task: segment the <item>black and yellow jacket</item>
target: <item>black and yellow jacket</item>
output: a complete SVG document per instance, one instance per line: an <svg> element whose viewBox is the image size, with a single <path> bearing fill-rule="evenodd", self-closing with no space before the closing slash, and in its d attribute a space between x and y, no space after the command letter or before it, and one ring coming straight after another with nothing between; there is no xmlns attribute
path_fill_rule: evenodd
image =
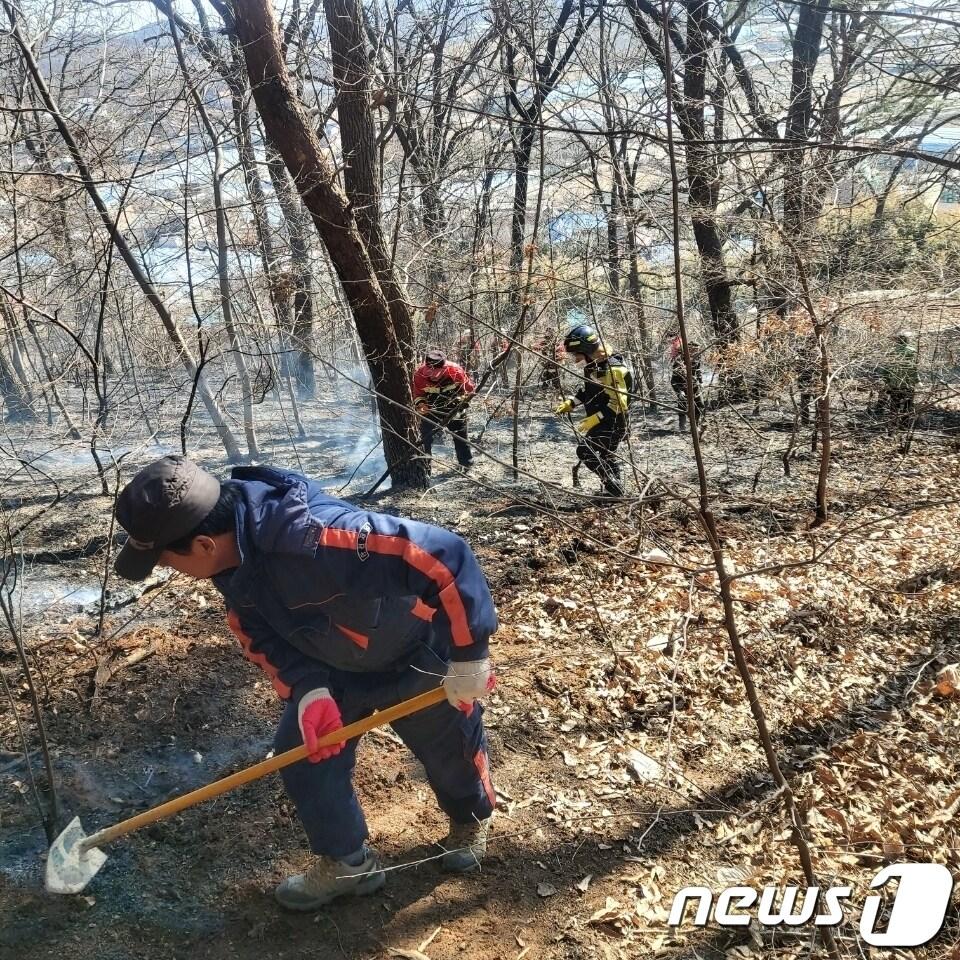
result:
<svg viewBox="0 0 960 960"><path fill-rule="evenodd" d="M633 378L630 369L620 355L615 354L603 359L589 362L584 368L583 374L586 379L581 385L575 396L577 401L582 404L587 415L578 427L584 433L603 422L626 416L633 387Z"/></svg>

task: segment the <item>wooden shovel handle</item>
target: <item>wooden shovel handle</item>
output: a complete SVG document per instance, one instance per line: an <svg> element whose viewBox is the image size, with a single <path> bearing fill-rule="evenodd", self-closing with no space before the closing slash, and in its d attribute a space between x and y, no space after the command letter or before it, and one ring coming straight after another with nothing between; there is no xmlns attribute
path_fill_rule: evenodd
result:
<svg viewBox="0 0 960 960"><path fill-rule="evenodd" d="M160 805L89 836L81 844L82 849L89 849L113 840L240 786L306 758L309 753L305 745L301 745ZM327 746L355 738L371 730L439 703L446 698L445 690L441 686L356 721L318 739L317 747Z"/></svg>

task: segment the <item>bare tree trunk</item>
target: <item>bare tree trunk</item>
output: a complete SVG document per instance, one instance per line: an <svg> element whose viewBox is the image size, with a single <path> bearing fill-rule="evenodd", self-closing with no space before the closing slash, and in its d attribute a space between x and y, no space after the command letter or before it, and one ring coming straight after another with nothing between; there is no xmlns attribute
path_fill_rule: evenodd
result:
<svg viewBox="0 0 960 960"><path fill-rule="evenodd" d="M677 112L686 140L687 175L694 236L701 259L702 280L709 307L713 329L720 344L726 344L738 338L738 326L723 254L723 241L716 216L719 200L720 172L715 150L707 145L705 115L708 33L704 22L708 15L708 0L686 0L687 14L687 47L683 79L684 104Z"/></svg>
<svg viewBox="0 0 960 960"><path fill-rule="evenodd" d="M29 378L23 362L24 345L18 328L16 319L11 312L7 312L5 300L0 305L3 311L9 338L10 351L13 368L16 372L25 398L30 405L34 402Z"/></svg>
<svg viewBox="0 0 960 960"><path fill-rule="evenodd" d="M249 459L258 459L260 455L255 425L252 388L249 373L233 317L232 294L230 286L226 215L223 196L223 157L219 138L211 122L203 101L193 84L186 64L177 28L172 15L172 10L168 10L168 24L184 82L207 134L213 153L212 183L217 250L217 273L221 314L227 334L241 390L244 427Z"/></svg>
<svg viewBox="0 0 960 960"><path fill-rule="evenodd" d="M636 227L630 217L627 224L627 238L630 249L628 280L630 295L635 305L635 317L638 329L642 357L641 366L641 374L645 383L646 402L652 404L656 402L656 386L651 357L650 338L647 325L645 308L640 280Z"/></svg>
<svg viewBox="0 0 960 960"><path fill-rule="evenodd" d="M312 399L316 394L316 379L312 346L314 319L314 301L313 278L310 259L309 219L289 179L281 156L271 147L267 155L268 170L282 212L287 225L291 252L293 300L292 324L283 330L285 337L292 337L292 345L297 353L294 373L301 398Z"/></svg>
<svg viewBox="0 0 960 960"><path fill-rule="evenodd" d="M344 185L360 232L389 307L395 333L404 361L411 365L414 357L413 316L393 269L384 239L381 220L376 132L370 102L370 82L372 67L367 51L359 0L323 0L329 32L340 134L344 158Z"/></svg>
<svg viewBox="0 0 960 960"><path fill-rule="evenodd" d="M621 283L619 226L619 194L617 186L613 184L610 189L609 196L609 206L607 212L607 264L608 280L611 292L615 298L619 298Z"/></svg>
<svg viewBox="0 0 960 960"><path fill-rule="evenodd" d="M7 406L7 418L14 421L36 421L36 414L32 407L33 397L20 359L18 345L11 329L11 320L15 321L5 299L0 298L0 317L3 321L3 331L0 331L0 376L2 376L2 394ZM6 359L6 350L3 340L3 332L7 333L10 352L10 364Z"/></svg>
<svg viewBox="0 0 960 960"><path fill-rule="evenodd" d="M35 415L28 402L3 352L2 344L0 344L0 394L6 407L6 414L5 419L11 422L31 421L36 419Z"/></svg>
<svg viewBox="0 0 960 960"><path fill-rule="evenodd" d="M32 339L45 376L45 388L49 390L67 428L67 434L71 439L79 440L81 435L62 399L47 358L46 350L38 335L35 325L25 310L23 319Z"/></svg>
<svg viewBox="0 0 960 960"><path fill-rule="evenodd" d="M785 157L784 228L789 237L799 238L805 228L804 204L805 196L803 169L805 152L803 145L808 136L812 115L813 77L819 57L824 21L830 6L829 0L816 0L818 2L800 6L796 31L794 37L790 105L785 128L785 139L790 147Z"/></svg>
<svg viewBox="0 0 960 960"><path fill-rule="evenodd" d="M360 232L350 202L338 186L297 96L283 58L275 16L268 0L235 0L236 32L243 47L252 89L264 127L284 159L329 254L351 308L376 389L387 463L395 486L426 486L427 478L426 463L416 455L420 450L407 367L397 333L404 333L395 329L390 306Z"/></svg>
<svg viewBox="0 0 960 960"><path fill-rule="evenodd" d="M719 345L725 345L738 338L739 328L723 253L723 237L717 217L720 182L720 170L716 149L707 142L705 116L708 55L714 30L710 21L708 0L683 0L687 16L685 42L681 37L677 25L671 21L669 31L663 31L662 44L644 18L644 14L652 16L652 6L637 0L627 0L627 5L638 33L663 74L669 95L674 102L677 121L685 141L686 165L690 214L694 237L701 263L702 285L709 309L712 328ZM683 97L679 95L670 45L680 51L683 64Z"/></svg>
<svg viewBox="0 0 960 960"><path fill-rule="evenodd" d="M190 376L197 379L198 391L230 460L240 460L239 447L202 374L198 377L197 366L177 325L156 289L146 276L123 236L114 223L95 183L94 179L47 86L29 45L23 37L17 21L15 8L9 0L1 0L11 24L11 34L16 42L32 80L51 118L54 122L77 168L78 176L95 206L103 224L124 261L161 321L182 363Z"/></svg>

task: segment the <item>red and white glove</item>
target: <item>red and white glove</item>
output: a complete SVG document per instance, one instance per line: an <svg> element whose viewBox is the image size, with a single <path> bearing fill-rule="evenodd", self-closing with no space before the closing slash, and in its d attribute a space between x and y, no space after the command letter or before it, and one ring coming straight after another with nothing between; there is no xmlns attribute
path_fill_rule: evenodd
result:
<svg viewBox="0 0 960 960"><path fill-rule="evenodd" d="M488 658L475 661L453 661L449 664L448 671L443 683L448 701L455 707L468 715L472 714L474 701L484 699L494 688L496 679Z"/></svg>
<svg viewBox="0 0 960 960"><path fill-rule="evenodd" d="M317 742L319 738L343 727L340 710L327 688L319 688L309 692L301 699L298 709L298 721L303 740L309 751L308 761L315 763L338 754L346 746L344 742L317 748Z"/></svg>

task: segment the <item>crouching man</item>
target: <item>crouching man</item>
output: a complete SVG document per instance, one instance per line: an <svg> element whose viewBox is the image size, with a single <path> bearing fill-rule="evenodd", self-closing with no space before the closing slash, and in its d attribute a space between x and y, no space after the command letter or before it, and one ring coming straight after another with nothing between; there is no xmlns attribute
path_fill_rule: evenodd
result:
<svg viewBox="0 0 960 960"><path fill-rule="evenodd" d="M122 491L116 505L117 521L130 535L115 564L120 577L144 580L158 564L192 577L211 580L225 599L228 623L247 658L264 670L286 705L274 741L278 753L304 743L311 749L320 737L362 717L434 687L442 677L448 700L393 723L394 730L423 765L436 799L451 822L441 866L457 873L476 868L485 854L488 830L495 803L480 704L495 683L488 656L488 639L498 626L489 588L473 553L461 538L443 528L362 510L325 494L315 482L286 470L263 467L236 468L224 483L183 457L168 456L144 468ZM313 911L339 896L368 894L382 887L386 877L376 853L366 845L367 826L352 784L357 740L317 749L308 759L282 770L284 786L294 803L316 859L306 873L287 877L275 891L280 904L294 910Z"/></svg>

